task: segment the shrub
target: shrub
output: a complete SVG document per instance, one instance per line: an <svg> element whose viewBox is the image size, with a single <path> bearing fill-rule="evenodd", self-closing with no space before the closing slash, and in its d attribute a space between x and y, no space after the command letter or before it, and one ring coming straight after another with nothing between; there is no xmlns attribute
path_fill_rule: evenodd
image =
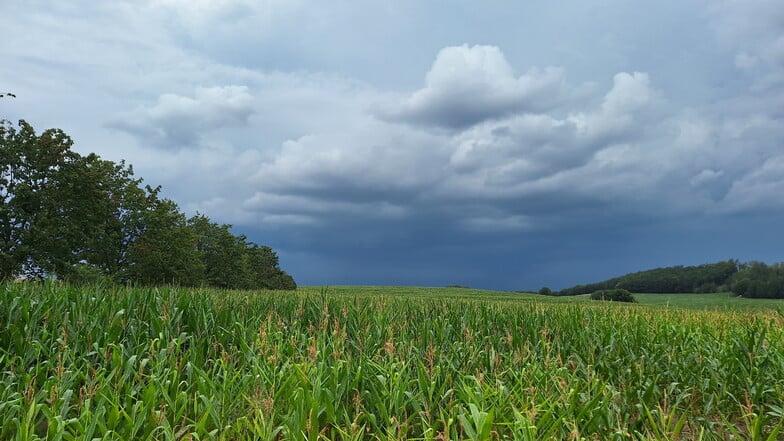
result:
<svg viewBox="0 0 784 441"><path fill-rule="evenodd" d="M552 295L552 290L548 287L543 287L537 292L541 295L545 295L548 296Z"/></svg>
<svg viewBox="0 0 784 441"><path fill-rule="evenodd" d="M592 293L590 298L593 300L603 300L608 301L623 302L636 303L637 301L632 294L627 290L618 288L616 289L612 289L602 290L596 291Z"/></svg>

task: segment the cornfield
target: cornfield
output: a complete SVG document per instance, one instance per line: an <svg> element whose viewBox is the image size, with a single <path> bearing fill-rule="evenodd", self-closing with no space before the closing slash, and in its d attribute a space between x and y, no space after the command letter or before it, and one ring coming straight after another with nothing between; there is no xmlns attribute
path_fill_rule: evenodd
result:
<svg viewBox="0 0 784 441"><path fill-rule="evenodd" d="M10 284L0 285L0 440L181 440L185 439L268 440L425 440L734 439L775 440L784 438L784 317L774 313L701 312L627 305L559 304L375 295L348 295L325 290L292 293L98 287L78 288L54 284Z"/></svg>

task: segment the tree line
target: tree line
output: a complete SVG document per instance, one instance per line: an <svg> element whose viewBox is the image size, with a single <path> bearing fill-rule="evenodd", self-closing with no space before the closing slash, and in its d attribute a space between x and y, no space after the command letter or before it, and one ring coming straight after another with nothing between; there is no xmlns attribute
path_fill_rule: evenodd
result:
<svg viewBox="0 0 784 441"><path fill-rule="evenodd" d="M161 188L143 184L143 180L134 176L133 167L122 161L118 163L102 159L96 154L80 155L72 150L73 140L60 129L49 129L39 134L23 119L15 125L6 120L0 120L0 280L19 278L53 278L76 282L103 280L128 284L175 284L187 286L210 286L233 289L296 289L295 280L280 268L277 254L272 248L255 244L242 235L233 235L230 225L219 225L200 213L188 219L174 201L161 196Z"/></svg>
<svg viewBox="0 0 784 441"><path fill-rule="evenodd" d="M713 292L727 291L726 285L729 279L738 269L738 262L733 260L722 261L722 262L692 266L675 266L653 269L629 274L599 282L589 284L579 285L559 291L555 294L565 296L587 294L602 290L619 288L638 293L658 293Z"/></svg>
<svg viewBox="0 0 784 441"><path fill-rule="evenodd" d="M548 295L569 296L593 293L597 291L615 289L624 289L634 293L697 293L730 292L736 295L747 297L784 298L784 263L770 265L760 262L742 263L736 260L729 260L720 262L693 266L675 266L660 268L633 273L594 283L578 285L558 291L554 291L544 288L538 292Z"/></svg>
<svg viewBox="0 0 784 441"><path fill-rule="evenodd" d="M754 298L784 298L784 263L779 263L770 265L760 262L751 262L739 265L739 270L734 276L731 281L730 288L733 294L745 297Z"/></svg>

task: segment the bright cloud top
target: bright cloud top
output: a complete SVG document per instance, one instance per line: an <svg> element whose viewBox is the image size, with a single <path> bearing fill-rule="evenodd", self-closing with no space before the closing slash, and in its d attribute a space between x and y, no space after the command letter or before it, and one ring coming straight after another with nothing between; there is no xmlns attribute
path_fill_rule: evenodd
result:
<svg viewBox="0 0 784 441"><path fill-rule="evenodd" d="M553 67L535 68L521 76L515 76L514 71L499 48L494 46L464 46L448 47L441 50L426 77L426 86L404 99L379 112L383 118L417 124L428 124L457 129L472 125L484 120L501 117L520 111L546 109L558 101L564 81L561 69Z"/></svg>

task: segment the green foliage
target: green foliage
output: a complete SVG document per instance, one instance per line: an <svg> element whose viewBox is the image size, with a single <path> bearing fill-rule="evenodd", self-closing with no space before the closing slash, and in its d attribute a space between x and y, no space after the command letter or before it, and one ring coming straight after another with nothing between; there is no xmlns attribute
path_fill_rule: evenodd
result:
<svg viewBox="0 0 784 441"><path fill-rule="evenodd" d="M553 294L552 290L548 287L542 287L538 292L538 294L548 296L553 295Z"/></svg>
<svg viewBox="0 0 784 441"><path fill-rule="evenodd" d="M259 246L255 244L248 244L244 251L244 269L246 276L246 284L250 287L258 287L267 289L284 290L295 290L297 286L293 278L279 267L279 260L275 251L271 248L267 246Z"/></svg>
<svg viewBox="0 0 784 441"><path fill-rule="evenodd" d="M585 285L579 285L559 291L558 295L573 295L588 294L598 290L620 288L637 293L680 293L703 292L717 292L728 283L730 279L738 270L739 262L732 260L695 266L677 266L655 269L629 274L599 282Z"/></svg>
<svg viewBox="0 0 784 441"><path fill-rule="evenodd" d="M472 293L466 290L429 289L418 297L388 296L383 288L353 288L351 295L324 288L292 293L143 288L74 288L63 285L0 283L0 440L13 439L311 439L315 440L486 439L535 440L568 439L778 439L784 426L784 319L776 314L738 314L641 307L623 308L600 303L566 304L565 299L530 296L547 303L518 303L519 294L508 294L504 301L444 300L438 292Z"/></svg>
<svg viewBox="0 0 784 441"><path fill-rule="evenodd" d="M741 266L741 269L734 276L731 281L730 286L731 291L735 295L752 298L773 298L780 299L784 298L784 263L770 265L760 262L752 262Z"/></svg>
<svg viewBox="0 0 784 441"><path fill-rule="evenodd" d="M134 178L132 167L104 160L93 154L82 156L71 150L73 142L62 130L52 129L39 134L26 121L19 121L18 128L7 121L0 121L0 281L16 278L56 278L78 283L112 280L125 283L146 284L209 285L224 288L257 288L296 289L293 278L280 269L277 256L271 249L247 242L245 236L234 236L227 225L219 226L201 214L188 221L174 202L160 197L160 187L142 186L142 180Z"/></svg>
<svg viewBox="0 0 784 441"><path fill-rule="evenodd" d="M628 290L616 288L617 289L602 290L596 291L590 295L591 300L599 300L619 302L637 303L637 301L632 294Z"/></svg>
<svg viewBox="0 0 784 441"><path fill-rule="evenodd" d="M24 272L32 277L66 264L63 260L69 260L68 252L78 239L78 230L67 222L59 223L52 219L53 213L62 213L61 217L67 218L82 208L72 200L67 183L68 177L78 174L79 156L69 150L73 142L60 130L47 130L38 137L33 127L21 120L18 129L6 121L0 121L0 279L9 279Z"/></svg>
<svg viewBox="0 0 784 441"><path fill-rule="evenodd" d="M231 233L231 225L220 225L209 220L206 216L199 214L188 220L188 225L196 235L196 246L205 269L204 274L208 285L222 288L235 289L276 289L291 290L296 289L296 284L291 276L280 269L278 256L272 248L251 243L242 235L236 236Z"/></svg>
<svg viewBox="0 0 784 441"><path fill-rule="evenodd" d="M70 284L76 286L111 286L115 281L110 277L105 275L97 266L85 263L74 264L72 269L68 272L68 276L64 279Z"/></svg>
<svg viewBox="0 0 784 441"><path fill-rule="evenodd" d="M172 284L188 286L200 285L203 279L204 268L195 245L196 239L194 232L187 224L185 216L178 209L175 203L166 199L161 200L156 198L150 202L151 207L142 214L142 229L138 239L131 244L128 251L128 265L121 275L125 279L139 283L150 285Z"/></svg>
<svg viewBox="0 0 784 441"><path fill-rule="evenodd" d="M148 196L139 186L141 180L134 179L132 169L123 163L118 164L102 160L94 154L81 156L71 150L72 140L60 130L52 129L38 135L32 127L24 121L20 121L18 130L6 121L0 127L0 231L0 280L18 276L35 277L50 275L68 279L79 263L85 261L105 274L116 274L123 265L128 245L138 238L138 220L158 194Z"/></svg>
<svg viewBox="0 0 784 441"><path fill-rule="evenodd" d="M695 288L693 292L696 293L703 294L721 292L727 285L719 285L714 282L707 282Z"/></svg>
<svg viewBox="0 0 784 441"><path fill-rule="evenodd" d="M205 280L208 285L221 288L238 289L246 286L245 262L243 260L243 256L246 246L244 237L231 234L230 225L219 225L211 221L204 215L198 214L188 220L188 225L195 235L196 249L199 253L204 269Z"/></svg>

